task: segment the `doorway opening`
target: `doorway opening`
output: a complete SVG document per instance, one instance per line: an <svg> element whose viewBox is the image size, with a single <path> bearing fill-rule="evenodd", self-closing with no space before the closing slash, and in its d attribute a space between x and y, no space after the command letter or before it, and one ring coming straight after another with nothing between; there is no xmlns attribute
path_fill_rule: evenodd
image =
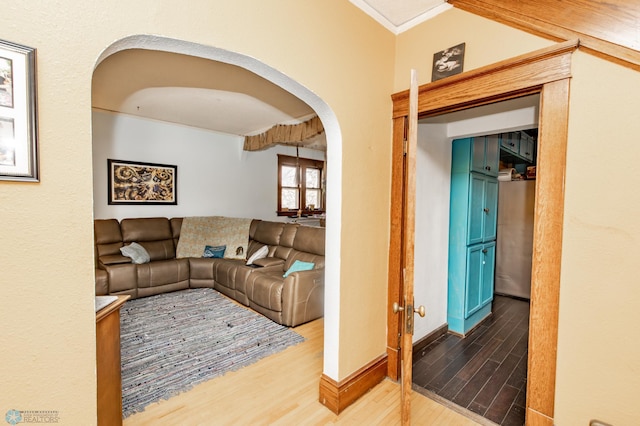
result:
<svg viewBox="0 0 640 426"><path fill-rule="evenodd" d="M425 303L430 314L426 321L417 320L414 336L413 380L415 390L434 398L479 414L497 423L524 424L531 267L535 182L533 175L534 158L525 157L537 134L540 97L536 94L498 103L420 120L418 130L415 255L416 259L414 289L416 303ZM467 228L468 212L475 204L466 205L471 194L459 194L459 181L468 182L473 175L474 180L500 190L496 192L488 191L482 206L498 213L492 215L483 213L484 221L494 221L484 226L479 239L475 232L471 245L464 244L458 256L450 245L450 233L460 233L461 224L450 221L451 209L466 209L461 218ZM457 175L457 183L452 183L452 159L458 151L452 152L452 145L483 143L493 139L492 150L496 166L484 173L467 171ZM477 280L469 273L468 282L458 282L449 276L450 269L459 267L460 262L451 260L457 256L463 267L468 255L488 246L490 255L483 262L488 275L477 269ZM519 206L527 210L525 223L521 223L515 231L507 219L514 214L508 210ZM465 326L463 330L455 329L456 314L449 311L457 303L464 303L470 314L462 316ZM526 287L513 291L505 284L493 286L499 274L499 281ZM472 312L482 313L483 308L492 313L488 318L480 317L474 322ZM512 244L523 232L529 234L526 240ZM484 293L483 286L490 292L473 303L468 301ZM523 187L527 188L526 192L500 197ZM456 295L468 295L468 300L448 300ZM514 259L513 253L523 264L509 268ZM470 281L479 287L477 293L469 289ZM449 253L449 263L441 257L436 253ZM526 195L531 199L520 201L515 199ZM516 269L524 278L513 277ZM517 150L521 141L523 145L522 155ZM449 197L459 197L455 204ZM462 159L454 159L457 167ZM523 253L515 253L514 249L522 249ZM464 272L456 274L464 279Z"/></svg>
<svg viewBox="0 0 640 426"><path fill-rule="evenodd" d="M422 86L418 90L418 117L422 119L537 94L540 95L538 134L534 239L532 266L531 312L529 322L529 342L526 411L527 422L553 422L554 412L555 383L560 275L560 264L556 260L562 258L562 235L564 204L564 176L565 172L571 55L577 48L577 43L573 41L556 45ZM392 204L389 264L389 294L387 347L389 375L392 379L399 379L401 368L412 369L411 362L403 366L403 360L411 359L412 348L401 348L398 336L403 335L403 323L393 311L393 304L402 301L405 286L413 286L414 282L403 282L403 271L408 262L397 248L402 246L407 230L401 219L408 208L413 208L414 194L407 194L403 181L415 178L404 168L407 127L409 115L409 90L393 94L393 113ZM443 168L442 164L433 164L433 168ZM426 301L414 300L415 305ZM436 251L434 257L443 256Z"/></svg>

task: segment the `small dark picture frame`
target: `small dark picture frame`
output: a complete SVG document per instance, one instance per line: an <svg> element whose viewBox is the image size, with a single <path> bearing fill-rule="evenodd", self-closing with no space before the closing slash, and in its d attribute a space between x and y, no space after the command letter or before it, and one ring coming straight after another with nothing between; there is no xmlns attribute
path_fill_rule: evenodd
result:
<svg viewBox="0 0 640 426"><path fill-rule="evenodd" d="M108 205L115 205L119 204L132 205L146 204L151 205L177 205L177 166L152 163L146 163L108 159Z"/></svg>
<svg viewBox="0 0 640 426"><path fill-rule="evenodd" d="M432 82L450 76L461 73L463 72L465 43L462 43L457 45L436 53L433 55Z"/></svg>

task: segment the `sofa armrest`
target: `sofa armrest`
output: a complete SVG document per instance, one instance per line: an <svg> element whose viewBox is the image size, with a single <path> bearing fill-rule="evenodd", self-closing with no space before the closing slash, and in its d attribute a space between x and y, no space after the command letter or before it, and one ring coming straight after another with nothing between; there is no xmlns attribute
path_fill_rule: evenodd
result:
<svg viewBox="0 0 640 426"><path fill-rule="evenodd" d="M269 267L272 269L271 267L278 266L282 269L284 268L284 263L285 263L283 259L276 257L265 257L267 258L262 258L254 261L253 264L259 267Z"/></svg>
<svg viewBox="0 0 640 426"><path fill-rule="evenodd" d="M96 268L95 271L95 295L107 295L109 291L108 284L108 275L105 270Z"/></svg>
<svg viewBox="0 0 640 426"><path fill-rule="evenodd" d="M282 316L284 325L294 326L322 317L324 312L324 268L307 271L302 271L291 273L284 281L282 293L282 303L283 309Z"/></svg>
<svg viewBox="0 0 640 426"><path fill-rule="evenodd" d="M132 263L131 258L118 254L113 254L111 255L103 255L98 258L98 263L101 268L104 269L104 266L121 264Z"/></svg>
<svg viewBox="0 0 640 426"><path fill-rule="evenodd" d="M130 263L125 264L103 265L101 269L106 271L108 278L108 294L127 291L137 290L137 275L136 264Z"/></svg>

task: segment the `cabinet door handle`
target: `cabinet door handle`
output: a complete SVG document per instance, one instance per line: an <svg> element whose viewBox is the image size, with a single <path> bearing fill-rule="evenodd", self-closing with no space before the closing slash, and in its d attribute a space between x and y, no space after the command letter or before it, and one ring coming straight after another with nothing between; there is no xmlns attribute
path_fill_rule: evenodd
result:
<svg viewBox="0 0 640 426"><path fill-rule="evenodd" d="M488 209L490 208L484 208L483 211L488 214L490 210Z"/></svg>
<svg viewBox="0 0 640 426"><path fill-rule="evenodd" d="M485 169L489 171L491 170L491 167L490 166L486 166Z"/></svg>
<svg viewBox="0 0 640 426"><path fill-rule="evenodd" d="M485 254L489 251L487 249L483 249L482 252L483 253Z"/></svg>

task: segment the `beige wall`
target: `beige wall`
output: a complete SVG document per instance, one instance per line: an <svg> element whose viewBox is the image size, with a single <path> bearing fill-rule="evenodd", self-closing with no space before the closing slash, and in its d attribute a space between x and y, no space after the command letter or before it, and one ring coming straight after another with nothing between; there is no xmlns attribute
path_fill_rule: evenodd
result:
<svg viewBox="0 0 640 426"><path fill-rule="evenodd" d="M556 398L556 417L559 425L586 424L594 417L615 425L636 425L640 418L640 405L637 400L640 383L640 345L636 328L640 298L637 249L640 238L640 191L636 189L635 161L640 155L638 112L640 108L640 73L580 52L573 54L564 224Z"/></svg>
<svg viewBox="0 0 640 426"><path fill-rule="evenodd" d="M388 231L389 221L390 93L408 88L409 68L417 68L421 84L429 81L433 53L466 40L466 70L551 44L547 41L453 10L399 36L395 45L393 36L346 1L303 2L291 0L273 2L193 0L186 9L167 1L114 1L99 9L96 3L65 0L58 2L21 2L5 8L0 16L0 38L38 48L38 85L41 179L39 184L0 183L0 216L4 225L0 258L2 269L0 329L4 338L0 366L0 415L10 409L59 411L63 425L90 424L95 421L95 407L91 155L91 76L100 52L118 39L135 34L153 34L210 45L249 55L281 71L313 91L332 108L338 119L343 140L342 231L338 378L342 378L384 352ZM633 254L640 236L637 218L640 207L631 161L639 151L637 142L640 81L637 73L578 52L574 61L566 188L566 204L556 404L557 424L583 424L592 416L617 424L629 424L640 415L634 396L639 386L640 346L633 338L634 310L640 300Z"/></svg>
<svg viewBox="0 0 640 426"><path fill-rule="evenodd" d="M465 42L464 72L554 44L549 41L476 16L458 9L451 9L406 32L399 35L397 39L395 70L394 93L408 89L410 72L412 68L417 70L419 85L431 82L433 54L461 43Z"/></svg>
<svg viewBox="0 0 640 426"><path fill-rule="evenodd" d="M394 36L349 3L341 0L314 2L287 0L268 2L241 0L230 2L197 0L182 8L172 1L112 1L106 6L92 2L64 0L57 2L21 2L5 8L0 16L0 38L37 48L41 184L0 183L0 214L4 225L0 255L2 270L0 329L3 341L0 363L0 414L10 409L29 410L58 410L62 424L74 425L95 423L95 368L93 290L91 123L91 79L96 60L104 49L121 38L137 34L151 34L223 48L253 57L293 78L323 99L337 116L342 136L343 182L341 297L338 340L340 348L338 381L384 352L390 173L390 115L393 74Z"/></svg>
<svg viewBox="0 0 640 426"><path fill-rule="evenodd" d="M640 343L635 337L635 326L640 297L636 250L640 239L640 192L635 189L635 160L640 154L640 122L636 112L640 110L640 73L579 51L573 55L566 187L556 394L556 425L586 424L594 418L617 425L633 425L640 419L640 405L636 402L640 383ZM551 42L454 9L398 36L394 91L407 90L410 68L417 68L421 85L430 81L433 53L466 41L465 71L548 46Z"/></svg>

